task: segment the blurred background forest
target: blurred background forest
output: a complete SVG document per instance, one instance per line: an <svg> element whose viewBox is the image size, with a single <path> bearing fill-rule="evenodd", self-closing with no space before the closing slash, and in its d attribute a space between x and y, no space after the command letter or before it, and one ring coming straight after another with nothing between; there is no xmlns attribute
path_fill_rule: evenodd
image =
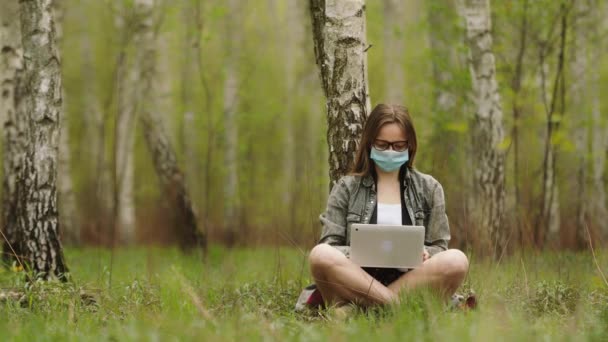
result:
<svg viewBox="0 0 608 342"><path fill-rule="evenodd" d="M313 246L320 234L318 216L325 207L329 183L325 100L315 60L308 1L287 0L245 1L163 1L146 13L129 1L86 1L62 0L56 2L56 22L64 88L63 151L60 146L60 212L68 210L61 228L64 244L109 245L122 234L112 230L114 218L120 216L124 224L134 227L134 234L121 242L168 245L179 241L145 141L145 125L136 119L145 107L157 113L183 170L189 194L198 216L198 226L212 242L255 246L268 244ZM602 1L517 0L492 2L492 32L498 84L503 109L506 192L504 224L510 250L526 247L586 248L586 226L598 244L608 236L605 158L608 146L608 100L601 95L608 90L608 2ZM419 139L416 168L437 178L444 187L452 233L452 248L475 247L477 234L468 217L470 202L472 141L470 131L473 110L464 23L454 0L371 1L366 4L369 86L372 105L383 102L407 105L414 119ZM152 60L150 89L143 87L141 76L129 72ZM550 236L546 243L534 237L540 225L546 225ZM547 146L555 151L554 165L546 159ZM153 39L137 32L150 27ZM543 206L549 219L541 218ZM131 113L125 124L125 112Z"/></svg>

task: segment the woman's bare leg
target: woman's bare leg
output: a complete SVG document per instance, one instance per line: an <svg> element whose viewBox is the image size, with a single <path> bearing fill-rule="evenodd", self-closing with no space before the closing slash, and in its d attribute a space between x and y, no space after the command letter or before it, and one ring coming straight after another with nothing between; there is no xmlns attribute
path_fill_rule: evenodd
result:
<svg viewBox="0 0 608 342"><path fill-rule="evenodd" d="M441 296L447 299L451 296L462 283L468 271L468 260L465 254L456 249L452 249L435 254L424 262L422 266L407 273L389 285L388 287L393 293L407 292L415 288L421 287L425 286L437 291Z"/></svg>
<svg viewBox="0 0 608 342"><path fill-rule="evenodd" d="M316 284L324 299L328 303L344 303L353 302L363 305L385 304L399 300L396 294L365 272L362 268L351 261L339 251L327 244L319 244L312 249L309 258L311 272Z"/></svg>

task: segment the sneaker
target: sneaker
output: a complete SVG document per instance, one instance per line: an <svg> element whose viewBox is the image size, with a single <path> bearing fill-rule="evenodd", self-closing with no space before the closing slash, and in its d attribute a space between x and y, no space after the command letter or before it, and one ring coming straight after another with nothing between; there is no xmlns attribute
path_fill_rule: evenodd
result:
<svg viewBox="0 0 608 342"><path fill-rule="evenodd" d="M448 308L452 310L471 310L476 309L477 305L477 301L476 297L474 293L471 293L467 295L456 294L452 295L448 303Z"/></svg>
<svg viewBox="0 0 608 342"><path fill-rule="evenodd" d="M316 309L323 306L324 302L323 298L319 290L317 289L315 284L312 284L303 289L296 303L295 308L295 312L301 312L307 309Z"/></svg>

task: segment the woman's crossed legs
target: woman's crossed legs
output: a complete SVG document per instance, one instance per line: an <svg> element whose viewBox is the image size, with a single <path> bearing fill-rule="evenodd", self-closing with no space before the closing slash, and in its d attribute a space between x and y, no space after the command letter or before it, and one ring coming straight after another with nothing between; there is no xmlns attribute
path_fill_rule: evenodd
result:
<svg viewBox="0 0 608 342"><path fill-rule="evenodd" d="M326 303L346 303L353 302L366 306L399 302L399 294L420 287L427 287L436 291L445 298L449 298L461 284L465 277L468 270L468 260L464 253L456 249L452 249L438 253L424 262L422 266L408 272L387 286L380 283L336 249L327 244L319 244L312 249L309 256L310 269L316 284Z"/></svg>

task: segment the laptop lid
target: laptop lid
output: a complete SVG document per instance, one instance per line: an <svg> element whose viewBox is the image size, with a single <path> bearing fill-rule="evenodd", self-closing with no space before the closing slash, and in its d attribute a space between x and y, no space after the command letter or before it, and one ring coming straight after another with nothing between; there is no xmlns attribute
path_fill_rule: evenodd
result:
<svg viewBox="0 0 608 342"><path fill-rule="evenodd" d="M424 238L425 228L422 226L408 226L392 225L370 224L352 224L350 244L351 248L350 255L351 260L357 264L363 267L404 268L415 268L421 266L424 244Z"/></svg>

